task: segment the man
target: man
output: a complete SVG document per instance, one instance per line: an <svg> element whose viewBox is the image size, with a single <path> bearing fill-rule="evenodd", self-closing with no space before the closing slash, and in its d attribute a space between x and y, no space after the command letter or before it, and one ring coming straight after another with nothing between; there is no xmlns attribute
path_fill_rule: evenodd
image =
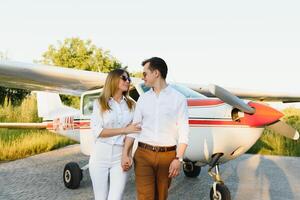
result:
<svg viewBox="0 0 300 200"><path fill-rule="evenodd" d="M131 150L135 138L138 142L138 147L134 155L135 173L137 196L138 200L160 200L167 199L168 195L168 189L171 182L171 178L175 177L179 174L181 162L188 143L188 131L189 133L187 101L184 96L171 87L166 82L166 78L168 69L164 60L158 57L154 57L146 60L142 63L143 67L143 79L146 86L151 87L151 89L139 97L134 114L133 123L140 122L141 128L141 133L137 135L131 134L127 135L124 146L122 160L122 166L124 170L128 170L128 168L131 164Z"/></svg>

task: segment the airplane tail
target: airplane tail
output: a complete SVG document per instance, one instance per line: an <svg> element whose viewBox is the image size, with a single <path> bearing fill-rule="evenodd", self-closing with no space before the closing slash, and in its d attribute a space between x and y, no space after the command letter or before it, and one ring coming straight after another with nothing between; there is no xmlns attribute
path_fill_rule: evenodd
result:
<svg viewBox="0 0 300 200"><path fill-rule="evenodd" d="M38 116L43 118L44 122L46 120L52 120L59 116L69 116L74 115L72 116L77 116L80 114L80 110L63 105L63 104L60 98L59 94L55 93L43 92L38 91L40 92L36 92L37 96L37 98Z"/></svg>

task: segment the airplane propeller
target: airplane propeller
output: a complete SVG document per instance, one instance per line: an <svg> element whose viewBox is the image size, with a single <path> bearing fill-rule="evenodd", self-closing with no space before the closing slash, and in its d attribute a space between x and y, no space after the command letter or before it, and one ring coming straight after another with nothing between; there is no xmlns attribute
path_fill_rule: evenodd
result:
<svg viewBox="0 0 300 200"><path fill-rule="evenodd" d="M237 108L242 111L248 114L254 114L255 110L255 109L246 104L243 100L239 99L239 98L223 88L219 86L212 84L211 83L208 87L209 91L214 95L223 101L232 106L235 108Z"/></svg>
<svg viewBox="0 0 300 200"><path fill-rule="evenodd" d="M213 84L210 84L208 87L209 91L214 95L223 101L235 108L237 108L242 111L248 114L253 114L255 113L255 109L251 107L242 100L228 91L221 87ZM294 140L298 140L299 139L299 135L298 131L284 122L282 121L279 121L267 126L270 129L281 135L289 138Z"/></svg>
<svg viewBox="0 0 300 200"><path fill-rule="evenodd" d="M268 128L283 136L287 137L294 140L298 140L299 139L299 135L298 131L284 122L283 121L279 121L275 123L267 126L267 128Z"/></svg>

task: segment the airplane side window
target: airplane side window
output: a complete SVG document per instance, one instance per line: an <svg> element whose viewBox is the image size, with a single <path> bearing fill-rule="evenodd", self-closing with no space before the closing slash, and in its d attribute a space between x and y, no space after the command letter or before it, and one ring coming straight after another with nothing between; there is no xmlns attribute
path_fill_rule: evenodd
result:
<svg viewBox="0 0 300 200"><path fill-rule="evenodd" d="M94 100L98 98L100 94L100 93L96 94L93 94L87 95L82 98L84 98L83 101L83 115L91 115L93 111L93 104Z"/></svg>
<svg viewBox="0 0 300 200"><path fill-rule="evenodd" d="M136 101L137 101L140 95L139 94L135 88L129 91L129 96Z"/></svg>

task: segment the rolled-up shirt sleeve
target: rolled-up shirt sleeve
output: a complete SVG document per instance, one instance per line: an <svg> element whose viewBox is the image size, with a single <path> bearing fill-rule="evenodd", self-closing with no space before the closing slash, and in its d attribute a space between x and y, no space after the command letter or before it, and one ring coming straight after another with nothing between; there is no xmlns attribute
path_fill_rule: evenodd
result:
<svg viewBox="0 0 300 200"><path fill-rule="evenodd" d="M189 136L189 121L188 123L189 117L188 111L187 100L185 99L183 99L180 103L178 111L177 123L178 133L178 143L181 143L188 144Z"/></svg>
<svg viewBox="0 0 300 200"><path fill-rule="evenodd" d="M100 109L99 104L97 100L95 100L93 104L93 110L91 118L91 129L93 134L95 138L95 139L99 137L103 129L103 118L101 114L100 113Z"/></svg>
<svg viewBox="0 0 300 200"><path fill-rule="evenodd" d="M141 122L142 122L142 118L141 103L140 99L139 99L136 104L136 105L135 109L132 123L140 123L140 125L142 125ZM130 133L132 134L128 134L127 136L132 138L137 139L137 138L139 134L135 133Z"/></svg>

